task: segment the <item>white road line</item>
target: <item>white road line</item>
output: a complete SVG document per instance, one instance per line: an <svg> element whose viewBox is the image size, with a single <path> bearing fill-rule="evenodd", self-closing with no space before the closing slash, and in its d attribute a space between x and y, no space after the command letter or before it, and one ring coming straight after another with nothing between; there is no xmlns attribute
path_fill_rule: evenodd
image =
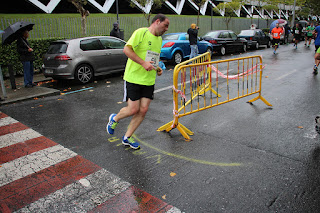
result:
<svg viewBox="0 0 320 213"><path fill-rule="evenodd" d="M27 129L13 133L8 134L1 136L0 137L0 148L6 147L12 145L32 139L39 137L43 136L42 135L35 131L31 129Z"/></svg>
<svg viewBox="0 0 320 213"><path fill-rule="evenodd" d="M1 118L0 121L0 127L3 126L9 125L14 123L18 123L18 121L10 117L3 117L5 118Z"/></svg>
<svg viewBox="0 0 320 213"><path fill-rule="evenodd" d="M80 180L71 184L70 184L63 188L30 204L19 210L16 212L82 212L86 212L105 202L111 198L124 191L128 189L132 185L127 182L122 180L118 177L104 169L100 170L83 178L91 184L87 186L82 185Z"/></svg>
<svg viewBox="0 0 320 213"><path fill-rule="evenodd" d="M287 73L281 76L274 80L280 80L290 75L295 73L296 72L298 71L296 70L291 71L293 72Z"/></svg>
<svg viewBox="0 0 320 213"><path fill-rule="evenodd" d="M77 154L70 150L65 148L60 145L55 145L57 146L50 147L46 149L27 155L6 163L2 164L0 168L0 187L14 181L47 168L61 162L73 157L77 155Z"/></svg>

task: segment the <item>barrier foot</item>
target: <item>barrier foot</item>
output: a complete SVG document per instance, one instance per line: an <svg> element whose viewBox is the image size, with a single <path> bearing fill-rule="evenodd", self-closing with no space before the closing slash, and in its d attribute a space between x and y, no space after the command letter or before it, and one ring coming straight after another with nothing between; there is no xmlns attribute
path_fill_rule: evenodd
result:
<svg viewBox="0 0 320 213"><path fill-rule="evenodd" d="M259 96L253 99L248 101L248 103L253 104L251 103L259 99L263 101L267 106L272 106L267 100L260 95Z"/></svg>
<svg viewBox="0 0 320 213"><path fill-rule="evenodd" d="M178 124L176 127L179 131L184 137L187 141L191 141L192 140L189 136L189 135L193 135L194 133L186 127L183 125L179 123ZM164 131L169 132L173 129L172 126L172 125L174 121L172 121L158 128L157 131Z"/></svg>
<svg viewBox="0 0 320 213"><path fill-rule="evenodd" d="M168 132L172 130L172 127L173 121L170 122L158 128L157 131L164 131Z"/></svg>
<svg viewBox="0 0 320 213"><path fill-rule="evenodd" d="M184 136L185 140L189 141L193 140L189 137L189 135L193 135L193 132L186 128L186 127L179 123L177 126L177 128L182 135Z"/></svg>

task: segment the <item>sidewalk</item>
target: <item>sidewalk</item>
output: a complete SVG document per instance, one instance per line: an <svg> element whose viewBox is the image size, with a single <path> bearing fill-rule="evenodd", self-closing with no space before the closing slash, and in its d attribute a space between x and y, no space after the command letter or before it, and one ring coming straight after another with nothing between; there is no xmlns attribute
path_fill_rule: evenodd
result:
<svg viewBox="0 0 320 213"><path fill-rule="evenodd" d="M25 88L24 85L24 78L23 76L19 76L15 78L16 84L16 88L18 89L13 90L11 86L10 79L5 79L5 85L7 96L8 97L4 97L3 91L0 89L0 96L2 100L0 101L0 105L2 105L14 103L26 100L28 100L41 97L55 95L59 95L61 91L54 89L41 86L41 82L53 80L51 78L47 78L41 73L39 73L34 75L34 82L38 84L38 85L32 88Z"/></svg>

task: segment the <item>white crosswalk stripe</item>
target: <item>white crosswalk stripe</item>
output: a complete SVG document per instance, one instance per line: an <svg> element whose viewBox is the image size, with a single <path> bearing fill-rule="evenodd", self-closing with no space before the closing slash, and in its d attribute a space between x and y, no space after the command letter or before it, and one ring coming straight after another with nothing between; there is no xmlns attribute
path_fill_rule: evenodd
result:
<svg viewBox="0 0 320 213"><path fill-rule="evenodd" d="M5 118L1 118L0 121L0 127L3 126L10 125L8 124L18 123L18 121L10 117L3 117Z"/></svg>
<svg viewBox="0 0 320 213"><path fill-rule="evenodd" d="M2 186L31 174L32 174L49 167L63 161L73 157L77 155L77 154L70 150L65 148L61 145L57 145L22 157L6 163L2 164L0 168L0 186Z"/></svg>
<svg viewBox="0 0 320 213"><path fill-rule="evenodd" d="M24 130L8 134L0 136L0 148L6 147L12 145L32 139L42 136L42 135L35 131L31 129L28 129Z"/></svg>

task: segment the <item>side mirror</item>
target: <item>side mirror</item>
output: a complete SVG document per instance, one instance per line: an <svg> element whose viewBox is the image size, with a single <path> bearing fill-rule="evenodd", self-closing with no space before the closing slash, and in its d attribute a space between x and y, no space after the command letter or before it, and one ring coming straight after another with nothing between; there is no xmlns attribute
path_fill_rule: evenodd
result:
<svg viewBox="0 0 320 213"><path fill-rule="evenodd" d="M204 39L202 37L198 37L198 40L201 41Z"/></svg>

